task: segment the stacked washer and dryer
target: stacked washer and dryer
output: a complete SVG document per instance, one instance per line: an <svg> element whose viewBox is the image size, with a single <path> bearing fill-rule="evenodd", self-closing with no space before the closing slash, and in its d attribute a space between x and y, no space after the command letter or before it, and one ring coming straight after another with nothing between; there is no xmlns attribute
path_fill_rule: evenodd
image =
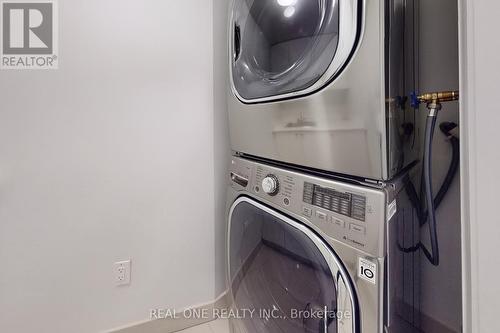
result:
<svg viewBox="0 0 500 333"><path fill-rule="evenodd" d="M227 280L232 310L248 315L230 321L233 333L316 332L344 332L355 333L410 332L418 323L418 290L417 253L403 250L418 242L418 220L404 190L419 151L417 124L411 110L405 110L405 96L414 91L412 9L411 0L234 0L231 6L229 25L230 86L227 91L232 155L228 199L227 256Z"/></svg>

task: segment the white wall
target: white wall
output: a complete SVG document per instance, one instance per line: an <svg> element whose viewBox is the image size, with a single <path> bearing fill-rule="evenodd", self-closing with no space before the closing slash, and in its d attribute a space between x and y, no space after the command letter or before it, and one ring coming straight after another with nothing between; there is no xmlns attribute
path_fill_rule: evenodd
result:
<svg viewBox="0 0 500 333"><path fill-rule="evenodd" d="M181 307L214 300L214 128L213 107L212 2L204 0L176 1L84 0L60 0L60 69L56 71L0 71L0 332L32 332L63 333L96 332L148 319L152 307ZM113 283L112 262L132 258L132 286L116 288Z"/></svg>
<svg viewBox="0 0 500 333"><path fill-rule="evenodd" d="M463 205L464 217L463 221L464 235L464 285L465 291L464 308L465 320L464 333L487 333L500 331L499 309L500 305L500 256L498 250L500 235L500 220L498 199L500 160L500 151L498 147L498 136L500 120L499 103L500 72L498 68L498 55L500 51L500 39L495 35L500 27L499 14L500 2L484 0L467 1L461 0L462 36L462 92L463 122L468 123L462 132L466 143L463 147Z"/></svg>
<svg viewBox="0 0 500 333"><path fill-rule="evenodd" d="M229 175L228 166L230 153L229 136L229 128L227 112L227 105L226 101L228 73L227 42L227 21L229 5L229 0L213 0L213 14L214 74L214 101L215 139L214 143L215 157L215 201L216 205L215 226L215 289L217 294L224 292L226 288L225 274L226 264L226 197Z"/></svg>
<svg viewBox="0 0 500 333"><path fill-rule="evenodd" d="M421 308L425 315L456 332L460 332L462 322L461 299L461 251L460 178L458 173L446 197L437 211L437 223L441 258L439 267L435 267L430 264L424 255L421 255L421 291ZM458 5L457 0L419 0L420 27L419 40L419 87L421 93L425 92L455 90L459 90L459 57L458 34ZM433 147L433 182L435 193L437 193L447 173L452 154L451 144L437 127ZM438 119L438 123L449 121L459 124L459 103L445 103ZM422 106L421 120L422 132L425 128L426 108ZM429 233L427 226L422 229L422 239L429 240ZM437 328L431 328L429 323L424 320L423 325L427 332L433 332Z"/></svg>

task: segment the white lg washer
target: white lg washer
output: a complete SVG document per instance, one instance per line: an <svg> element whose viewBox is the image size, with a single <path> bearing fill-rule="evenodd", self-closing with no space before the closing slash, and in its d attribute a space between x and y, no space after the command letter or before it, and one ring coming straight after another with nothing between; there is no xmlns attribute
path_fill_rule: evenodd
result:
<svg viewBox="0 0 500 333"><path fill-rule="evenodd" d="M413 332L408 323L418 318L409 318L407 313L400 313L405 303L408 309L417 300L404 289L404 270L408 274L412 266L401 266L407 256L394 244L405 241L400 229L401 215L397 213L396 204L404 205L402 188L395 182L380 189L285 169L256 161L235 157L231 164L231 185L229 191L227 242L227 280L232 312L241 316L231 320L232 333L286 333L327 332L358 333Z"/></svg>

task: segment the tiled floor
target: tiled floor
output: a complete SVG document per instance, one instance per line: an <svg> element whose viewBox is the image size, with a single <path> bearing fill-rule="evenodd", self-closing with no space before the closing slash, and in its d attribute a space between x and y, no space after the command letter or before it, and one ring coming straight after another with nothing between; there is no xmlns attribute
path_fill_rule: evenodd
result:
<svg viewBox="0 0 500 333"><path fill-rule="evenodd" d="M223 320L221 319L219 320L213 321L206 324L205 324L187 329L179 332L180 333L229 333L229 325L227 320Z"/></svg>

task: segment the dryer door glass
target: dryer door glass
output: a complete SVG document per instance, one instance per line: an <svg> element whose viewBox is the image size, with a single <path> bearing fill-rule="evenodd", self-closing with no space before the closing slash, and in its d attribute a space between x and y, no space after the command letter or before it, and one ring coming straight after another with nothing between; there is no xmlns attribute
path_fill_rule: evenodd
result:
<svg viewBox="0 0 500 333"><path fill-rule="evenodd" d="M241 101L252 103L299 96L321 88L335 75L346 62L354 47L354 39L353 34L357 33L357 0L234 0L231 24L231 53L232 89Z"/></svg>
<svg viewBox="0 0 500 333"><path fill-rule="evenodd" d="M239 332L255 332L269 333L280 332L294 333L317 332L358 332L356 307L357 303L351 281L335 253L310 229L272 210L249 199L244 198L237 201L230 213L229 240L229 281L231 281L232 311L239 314L241 318L232 322Z"/></svg>

